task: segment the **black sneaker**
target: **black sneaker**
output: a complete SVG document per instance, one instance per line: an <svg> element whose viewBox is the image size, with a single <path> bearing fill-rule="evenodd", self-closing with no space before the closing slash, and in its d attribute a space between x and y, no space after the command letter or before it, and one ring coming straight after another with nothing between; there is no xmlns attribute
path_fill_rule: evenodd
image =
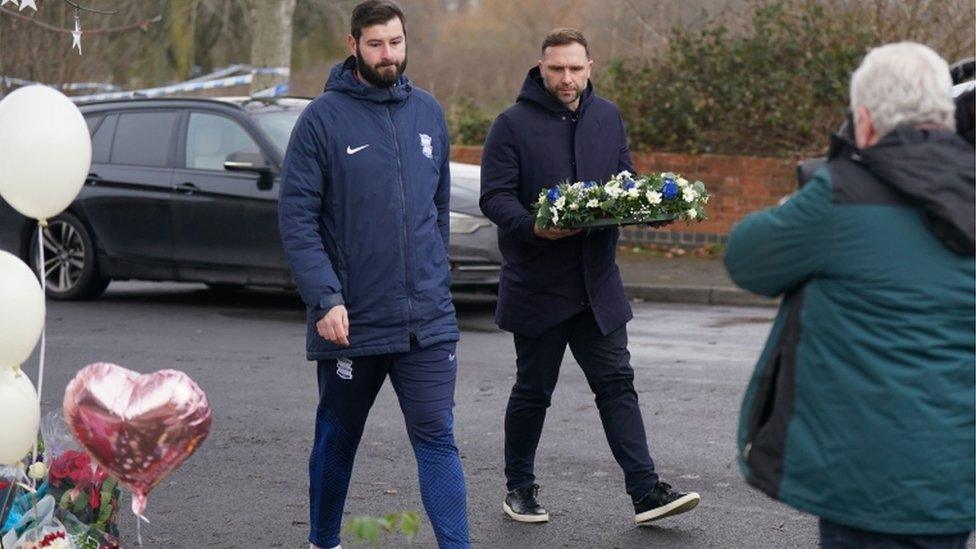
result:
<svg viewBox="0 0 976 549"><path fill-rule="evenodd" d="M643 525L659 519L683 513L693 509L700 503L700 495L694 492L684 493L673 490L671 486L660 480L653 490L634 504L635 512L635 522L639 525Z"/></svg>
<svg viewBox="0 0 976 549"><path fill-rule="evenodd" d="M515 521L529 523L548 522L549 518L549 514L538 502L536 498L539 491L539 487L536 483L531 486L522 488L517 488L509 492L504 500L503 507L504 512Z"/></svg>

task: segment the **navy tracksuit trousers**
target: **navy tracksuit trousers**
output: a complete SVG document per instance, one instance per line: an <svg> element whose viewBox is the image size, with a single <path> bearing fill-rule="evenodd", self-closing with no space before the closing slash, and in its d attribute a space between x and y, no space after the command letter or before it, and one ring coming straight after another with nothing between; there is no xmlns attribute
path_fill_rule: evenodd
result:
<svg viewBox="0 0 976 549"><path fill-rule="evenodd" d="M409 352L344 359L318 361L318 382L320 395L314 441L309 463L310 485L311 544L327 548L339 545L341 520L355 456L369 410L388 375L397 395L417 462L422 500L441 548L468 548L469 544L465 484L458 451L453 436L453 405L457 366L455 342L443 342L421 349L414 344Z"/></svg>

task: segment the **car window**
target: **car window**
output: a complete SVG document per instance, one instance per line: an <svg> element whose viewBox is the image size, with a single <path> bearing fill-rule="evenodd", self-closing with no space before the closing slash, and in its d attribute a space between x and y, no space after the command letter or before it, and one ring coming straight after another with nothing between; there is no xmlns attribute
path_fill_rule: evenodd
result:
<svg viewBox="0 0 976 549"><path fill-rule="evenodd" d="M232 153L260 153L260 149L253 139L240 124L226 117L211 114L194 112L190 114L187 132L185 163L187 168L210 170L224 170L224 163Z"/></svg>
<svg viewBox="0 0 976 549"><path fill-rule="evenodd" d="M117 115L110 115L100 124L92 137L92 162L97 163L108 163L109 161L114 134L118 117Z"/></svg>
<svg viewBox="0 0 976 549"><path fill-rule="evenodd" d="M284 156L292 131L302 111L299 109L289 109L285 110L263 113L253 115L253 118L256 122L268 135L282 156Z"/></svg>
<svg viewBox="0 0 976 549"><path fill-rule="evenodd" d="M85 120L89 130L89 134L93 135L103 117L100 113L95 115L89 115L85 116Z"/></svg>
<svg viewBox="0 0 976 549"><path fill-rule="evenodd" d="M177 117L177 112L154 111L156 112L136 112L120 114L111 151L111 162L117 164L163 167L168 165L170 146L172 133Z"/></svg>

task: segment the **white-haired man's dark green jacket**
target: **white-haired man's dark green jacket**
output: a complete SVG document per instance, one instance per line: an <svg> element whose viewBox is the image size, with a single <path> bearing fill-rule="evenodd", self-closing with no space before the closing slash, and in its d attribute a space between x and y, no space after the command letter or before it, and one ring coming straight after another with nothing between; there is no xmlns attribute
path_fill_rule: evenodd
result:
<svg viewBox="0 0 976 549"><path fill-rule="evenodd" d="M732 229L725 259L731 277L742 288L768 296L784 295L782 305L743 400L739 430L740 465L749 483L782 502L830 521L866 530L896 534L951 534L974 529L976 422L974 339L976 335L974 259L974 150L954 133L899 127L874 146L859 151L850 145L818 172L817 176L784 205L750 215Z"/></svg>

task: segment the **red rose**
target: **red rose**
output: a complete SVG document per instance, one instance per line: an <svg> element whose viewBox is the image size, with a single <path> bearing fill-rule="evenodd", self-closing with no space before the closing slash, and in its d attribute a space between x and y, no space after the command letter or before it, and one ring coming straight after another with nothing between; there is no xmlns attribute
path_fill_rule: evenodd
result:
<svg viewBox="0 0 976 549"><path fill-rule="evenodd" d="M55 540L60 539L65 539L65 532L60 530L59 532L53 533L47 535L42 539L40 543L40 547L45 547L51 545Z"/></svg>
<svg viewBox="0 0 976 549"><path fill-rule="evenodd" d="M49 474L51 482L53 486L60 486L62 480L69 478L74 468L74 462L79 452L69 450L54 458L52 461Z"/></svg>
<svg viewBox="0 0 976 549"><path fill-rule="evenodd" d="M68 477L76 486L85 482L87 478L87 474L83 470L75 468L69 472Z"/></svg>

